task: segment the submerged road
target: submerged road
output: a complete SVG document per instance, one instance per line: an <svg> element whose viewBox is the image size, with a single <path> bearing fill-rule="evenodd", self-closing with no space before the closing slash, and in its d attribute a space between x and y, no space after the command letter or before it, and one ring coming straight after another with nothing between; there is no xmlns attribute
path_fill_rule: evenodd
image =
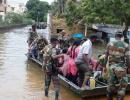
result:
<svg viewBox="0 0 130 100"><path fill-rule="evenodd" d="M44 86L44 81L43 77L44 73L42 71L40 67L39 67L35 64L31 62L28 62L26 57L25 55L27 52L27 43L26 43L28 35L28 29L26 26L25 28L15 29L5 33L1 33L0 36L0 100L54 100L54 95L53 86L50 86L53 88L50 88L49 98L46 98L45 99L43 90ZM61 91L60 100L80 100L80 99L67 89L63 87L62 86ZM45 29L44 35L46 34L46 30Z"/></svg>
<svg viewBox="0 0 130 100"><path fill-rule="evenodd" d="M42 69L35 64L31 62L27 61L27 59L25 55L27 52L27 43L26 43L28 35L28 27L24 27L26 28L15 29L5 33L1 33L0 36L0 100L54 100L54 96L53 85L51 85L49 96L47 99L44 95L43 88L44 90L44 74L42 71ZM68 89L62 86L61 87L60 96L60 100L81 100L81 98L76 95ZM105 98L93 98L95 99L91 99L92 100L105 100ZM47 34L45 29L44 32L44 36ZM129 98L125 100L129 100ZM87 99L85 100L91 100L89 99Z"/></svg>

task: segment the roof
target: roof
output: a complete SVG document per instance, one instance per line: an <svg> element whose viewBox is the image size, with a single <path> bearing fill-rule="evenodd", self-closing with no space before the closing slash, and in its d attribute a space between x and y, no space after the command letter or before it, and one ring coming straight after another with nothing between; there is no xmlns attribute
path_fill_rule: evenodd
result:
<svg viewBox="0 0 130 100"><path fill-rule="evenodd" d="M97 30L103 32L111 34L116 34L118 32L122 32L123 29L119 26L110 25L100 24L94 24L93 23L92 28Z"/></svg>

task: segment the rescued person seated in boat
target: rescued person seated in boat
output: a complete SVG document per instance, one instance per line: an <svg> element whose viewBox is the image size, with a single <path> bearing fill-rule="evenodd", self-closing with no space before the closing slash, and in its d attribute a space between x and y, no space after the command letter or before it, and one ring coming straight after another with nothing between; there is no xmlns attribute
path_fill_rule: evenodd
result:
<svg viewBox="0 0 130 100"><path fill-rule="evenodd" d="M81 40L75 40L71 46L70 44L70 48L69 46L67 53L71 58L75 60L77 58L81 45Z"/></svg>
<svg viewBox="0 0 130 100"><path fill-rule="evenodd" d="M90 62L90 69L92 70L93 76L92 74L90 78L87 77L84 81L83 86L82 84L82 88L87 89L94 89L96 85L96 81L94 80L98 80L101 79L102 75L102 68L98 60L97 60L93 58L91 58L89 64Z"/></svg>
<svg viewBox="0 0 130 100"><path fill-rule="evenodd" d="M62 54L60 54L56 56L55 57L59 59L59 62L61 66L59 68L60 74L61 74L65 77L72 82L77 85L77 69L74 59L73 60L70 56L69 58L69 55L67 55L67 50L65 47L62 51Z"/></svg>

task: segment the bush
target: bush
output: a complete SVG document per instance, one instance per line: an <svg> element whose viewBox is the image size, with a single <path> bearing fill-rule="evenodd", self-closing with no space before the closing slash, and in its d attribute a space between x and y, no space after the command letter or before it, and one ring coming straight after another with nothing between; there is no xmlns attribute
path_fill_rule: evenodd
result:
<svg viewBox="0 0 130 100"><path fill-rule="evenodd" d="M8 13L5 15L5 19L3 22L1 18L0 19L0 26L4 26L2 27L7 26L18 24L32 24L33 22L33 20L29 18L25 17L27 16L23 14L23 15L17 13L12 12Z"/></svg>
<svg viewBox="0 0 130 100"><path fill-rule="evenodd" d="M5 21L8 23L17 24L23 23L23 18L25 18L21 15L13 12L9 13L7 13L5 17Z"/></svg>
<svg viewBox="0 0 130 100"><path fill-rule="evenodd" d="M34 21L32 19L28 18L24 18L23 23L25 24L29 24L30 25L34 23Z"/></svg>
<svg viewBox="0 0 130 100"><path fill-rule="evenodd" d="M2 20L2 16L0 14L0 22L4 21Z"/></svg>

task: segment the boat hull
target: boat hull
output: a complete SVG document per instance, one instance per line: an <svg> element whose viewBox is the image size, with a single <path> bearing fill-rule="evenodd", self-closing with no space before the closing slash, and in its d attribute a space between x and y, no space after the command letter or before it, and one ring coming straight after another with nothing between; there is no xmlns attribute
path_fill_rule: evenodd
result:
<svg viewBox="0 0 130 100"><path fill-rule="evenodd" d="M97 96L101 96L106 95L106 92L107 84L103 83L99 81L96 81L96 83L97 83L95 88L93 89L83 89L79 87L73 83L63 76L62 75L58 75L59 78L61 82L61 84L68 88L75 93L83 98ZM32 58L28 59L34 62L42 67L42 63L39 61L35 59ZM130 84L129 82L127 89L127 91L130 91ZM130 83L130 76L128 76L129 80Z"/></svg>

